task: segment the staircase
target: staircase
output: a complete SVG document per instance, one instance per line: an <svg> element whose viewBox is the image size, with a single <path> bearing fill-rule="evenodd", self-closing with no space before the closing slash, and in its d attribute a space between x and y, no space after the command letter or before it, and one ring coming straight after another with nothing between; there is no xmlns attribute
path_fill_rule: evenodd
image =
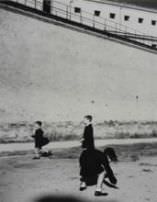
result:
<svg viewBox="0 0 157 202"><path fill-rule="evenodd" d="M24 11L28 13L34 14L41 19L42 18L48 20L52 22L57 23L55 22L61 23L65 26L69 26L76 29L105 38L109 38L113 40L120 41L118 42L128 44L130 45L157 53L157 37L151 36L134 29L101 17L95 17L92 13L86 12L82 10L81 13L73 13L72 11L74 8L70 5L64 4L56 1L52 1L51 4L44 5L42 0L9 0L7 1L1 0L0 3L1 6L7 6L10 10L11 8L15 9L19 11ZM46 1L50 3L50 0Z"/></svg>

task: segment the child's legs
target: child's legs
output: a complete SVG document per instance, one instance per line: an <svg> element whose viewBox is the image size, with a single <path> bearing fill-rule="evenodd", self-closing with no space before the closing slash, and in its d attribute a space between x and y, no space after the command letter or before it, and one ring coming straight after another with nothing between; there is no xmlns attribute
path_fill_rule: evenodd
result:
<svg viewBox="0 0 157 202"><path fill-rule="evenodd" d="M103 172L101 172L98 176L96 188L96 191L102 191L102 187L104 178L106 173L104 170Z"/></svg>
<svg viewBox="0 0 157 202"><path fill-rule="evenodd" d="M36 147L35 150L35 155L36 157L40 157L41 153L41 148Z"/></svg>
<svg viewBox="0 0 157 202"><path fill-rule="evenodd" d="M82 181L80 184L81 189L82 188L86 187L86 182Z"/></svg>
<svg viewBox="0 0 157 202"><path fill-rule="evenodd" d="M84 177L81 177L80 180L80 187L86 187L86 181Z"/></svg>
<svg viewBox="0 0 157 202"><path fill-rule="evenodd" d="M82 177L81 176L80 183L80 191L84 191L87 187L85 179Z"/></svg>

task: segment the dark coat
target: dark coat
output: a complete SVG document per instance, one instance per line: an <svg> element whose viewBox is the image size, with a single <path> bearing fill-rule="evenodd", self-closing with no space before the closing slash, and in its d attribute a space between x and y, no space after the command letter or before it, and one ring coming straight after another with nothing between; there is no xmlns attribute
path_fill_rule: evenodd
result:
<svg viewBox="0 0 157 202"><path fill-rule="evenodd" d="M90 125L86 126L84 130L83 137L82 146L83 148L92 149L94 148L94 142L93 127L91 123Z"/></svg>
<svg viewBox="0 0 157 202"><path fill-rule="evenodd" d="M44 134L43 130L39 128L39 129L36 130L34 135L31 136L34 138L35 142L35 148L37 148L41 149L43 145L43 134Z"/></svg>
<svg viewBox="0 0 157 202"><path fill-rule="evenodd" d="M116 179L112 170L110 166L109 162L107 158L102 152L98 150L94 149L92 150L85 150L81 153L79 161L80 165L80 171L81 181L84 181L88 184L86 185L93 185L90 183L96 183L97 179L97 177L101 172L106 171L106 177L108 177L111 183L116 183ZM93 180L94 180L94 182L90 182Z"/></svg>

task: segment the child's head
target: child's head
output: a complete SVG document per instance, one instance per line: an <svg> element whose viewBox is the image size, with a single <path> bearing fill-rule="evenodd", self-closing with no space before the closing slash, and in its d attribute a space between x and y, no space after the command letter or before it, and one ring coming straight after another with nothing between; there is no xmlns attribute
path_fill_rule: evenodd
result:
<svg viewBox="0 0 157 202"><path fill-rule="evenodd" d="M109 148L105 148L104 151L104 155L108 157L110 160L110 161L117 162L118 160L115 150L111 147L107 147Z"/></svg>
<svg viewBox="0 0 157 202"><path fill-rule="evenodd" d="M87 125L91 124L93 117L91 115L88 115L84 116L84 121L85 125Z"/></svg>
<svg viewBox="0 0 157 202"><path fill-rule="evenodd" d="M42 127L42 122L40 121L36 121L35 124L35 128L37 128L37 129Z"/></svg>

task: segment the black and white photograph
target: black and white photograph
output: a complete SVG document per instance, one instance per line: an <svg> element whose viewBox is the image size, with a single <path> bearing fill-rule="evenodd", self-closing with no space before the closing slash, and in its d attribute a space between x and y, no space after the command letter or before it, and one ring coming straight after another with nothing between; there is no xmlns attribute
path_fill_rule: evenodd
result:
<svg viewBox="0 0 157 202"><path fill-rule="evenodd" d="M157 197L157 66L157 0L0 0L0 202L157 202Z"/></svg>

